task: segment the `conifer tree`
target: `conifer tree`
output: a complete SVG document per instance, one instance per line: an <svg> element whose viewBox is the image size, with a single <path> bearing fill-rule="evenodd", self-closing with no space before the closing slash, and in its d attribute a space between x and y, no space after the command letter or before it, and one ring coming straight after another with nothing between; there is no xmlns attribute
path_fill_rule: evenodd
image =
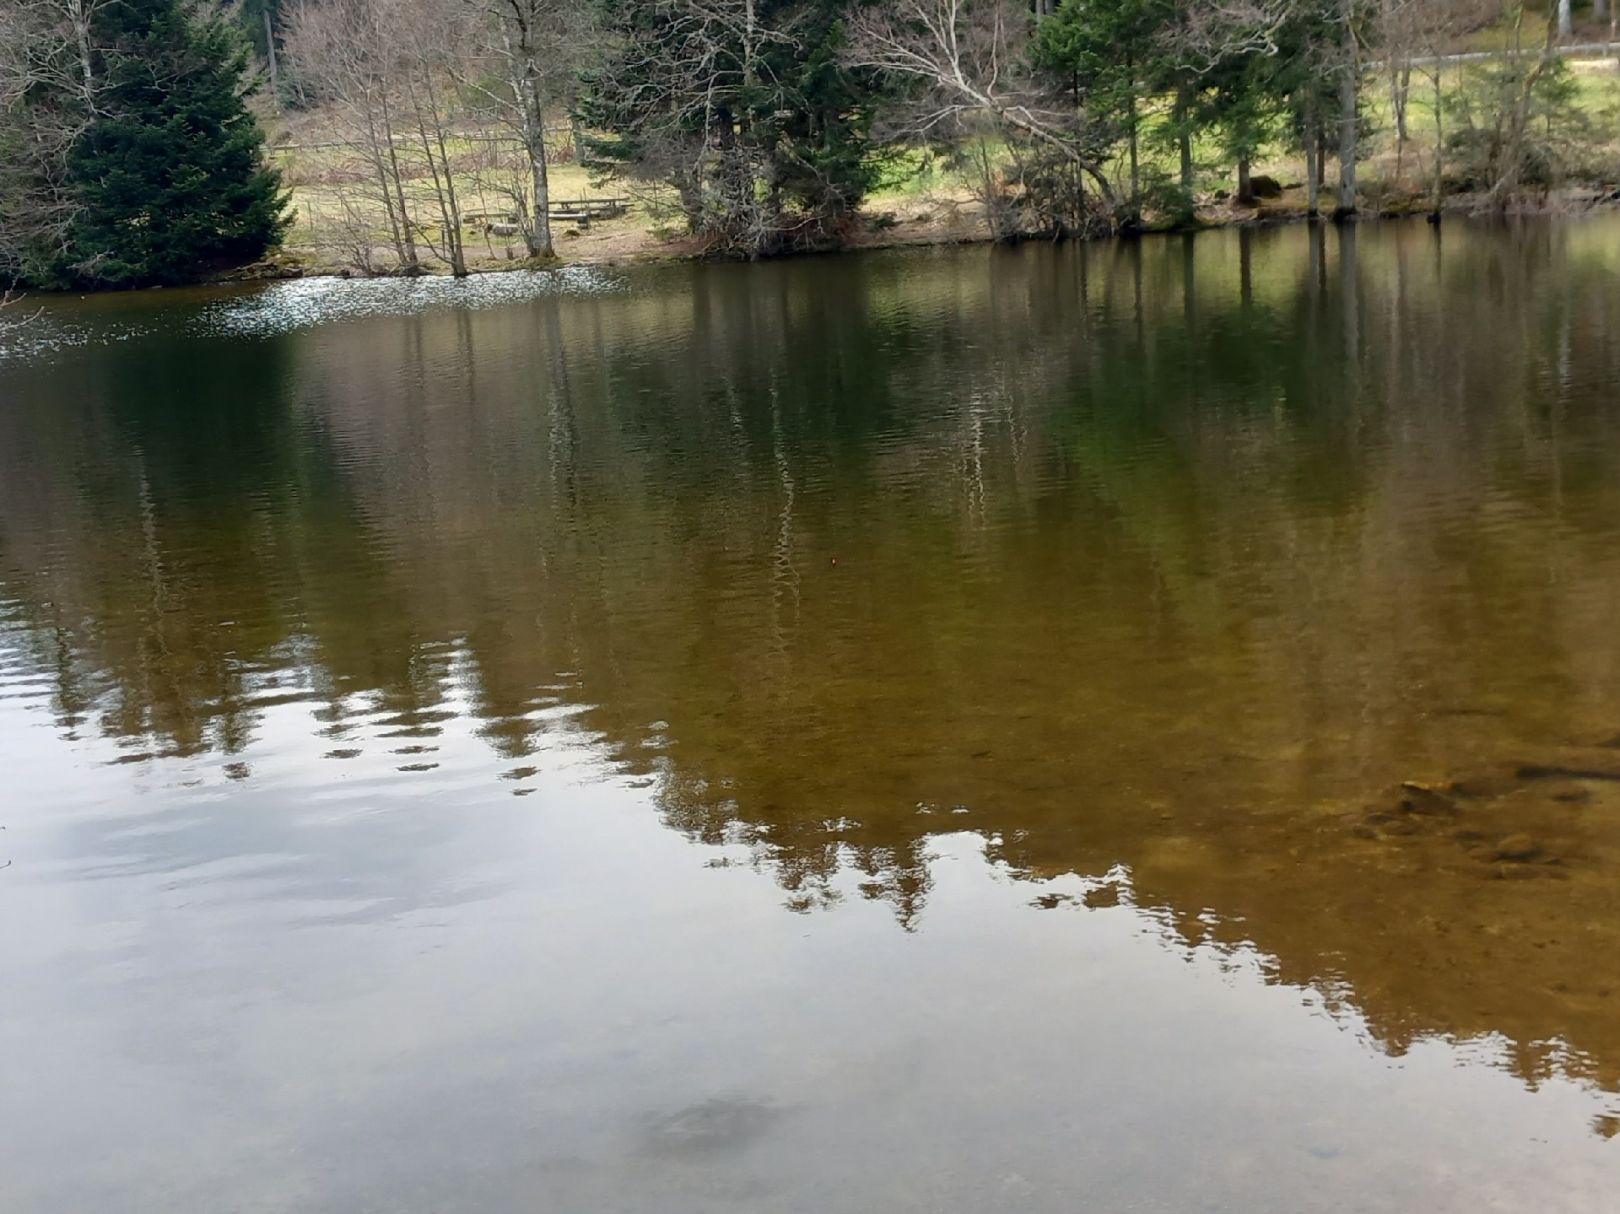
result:
<svg viewBox="0 0 1620 1214"><path fill-rule="evenodd" d="M244 100L250 53L239 33L218 16L192 14L180 0L119 0L96 9L94 27L99 85L96 113L72 148L67 170L77 209L56 274L73 285L126 286L184 283L215 269L254 261L276 244L288 221L278 173L263 162L263 135Z"/></svg>

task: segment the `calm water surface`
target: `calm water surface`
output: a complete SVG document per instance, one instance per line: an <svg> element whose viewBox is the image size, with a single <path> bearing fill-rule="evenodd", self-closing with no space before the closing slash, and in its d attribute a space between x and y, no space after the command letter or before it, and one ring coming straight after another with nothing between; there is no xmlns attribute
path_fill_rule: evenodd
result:
<svg viewBox="0 0 1620 1214"><path fill-rule="evenodd" d="M1414 226L1244 232L1086 248L906 252L757 266L673 267L418 284L306 282L248 291L58 301L0 356L0 1136L5 1210L425 1212L1612 1211L1620 1160L1620 217L1515 232Z"/></svg>

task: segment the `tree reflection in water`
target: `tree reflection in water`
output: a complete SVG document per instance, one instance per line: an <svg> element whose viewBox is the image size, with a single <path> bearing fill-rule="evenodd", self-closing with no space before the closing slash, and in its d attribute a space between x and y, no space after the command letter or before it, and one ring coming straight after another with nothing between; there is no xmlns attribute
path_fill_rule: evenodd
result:
<svg viewBox="0 0 1620 1214"><path fill-rule="evenodd" d="M1492 1041L1526 1084L1565 1074L1620 1092L1620 782L1606 777L1518 779L1517 765L1597 752L1620 731L1620 346L1611 227L1432 233L1418 227L1244 232L1099 247L899 254L764 266L646 269L617 292L550 295L500 309L403 310L308 329L274 323L326 288L293 284L243 304L168 303L148 336L5 369L14 405L0 412L0 573L12 674L45 677L61 734L114 738L132 766L207 755L250 785L266 714L302 711L334 764L382 754L399 779L455 760L455 779L528 785L559 731L587 737L622 770L649 778L666 825L770 872L796 911L858 895L887 902L906 930L926 929L935 840L964 830L1054 913L1123 900L1157 923L1169 945L1257 958L1271 980L1315 988L1397 1055L1425 1036ZM195 318L224 315L268 333L203 334ZM1403 807L1402 780L1442 796L1450 808Z"/></svg>

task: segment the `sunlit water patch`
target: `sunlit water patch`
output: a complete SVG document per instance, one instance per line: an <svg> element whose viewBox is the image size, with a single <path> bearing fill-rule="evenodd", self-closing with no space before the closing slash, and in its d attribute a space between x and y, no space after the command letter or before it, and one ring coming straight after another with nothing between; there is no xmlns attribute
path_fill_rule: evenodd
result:
<svg viewBox="0 0 1620 1214"><path fill-rule="evenodd" d="M548 297L604 295L626 289L622 274L593 267L563 267L558 269L483 273L461 279L439 276L411 278L364 278L314 277L273 284L250 295L202 308L194 321L202 331L224 334L273 335L333 322L373 317L414 315L441 309L479 310L514 305Z"/></svg>
<svg viewBox="0 0 1620 1214"><path fill-rule="evenodd" d="M140 319L132 318L117 320L76 314L57 300L54 307L34 307L39 297L23 297L9 312L0 315L0 364L68 355L85 347L128 341L151 333L151 327Z"/></svg>

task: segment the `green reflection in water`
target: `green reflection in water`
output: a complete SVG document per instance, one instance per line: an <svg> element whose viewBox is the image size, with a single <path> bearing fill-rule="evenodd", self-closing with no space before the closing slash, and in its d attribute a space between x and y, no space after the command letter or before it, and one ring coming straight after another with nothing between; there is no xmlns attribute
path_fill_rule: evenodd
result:
<svg viewBox="0 0 1620 1214"><path fill-rule="evenodd" d="M563 293L491 310L408 310L380 291L375 312L317 328L279 324L328 287L300 283L236 301L58 305L90 344L8 367L0 427L0 568L11 643L47 676L60 731L114 737L131 764L217 753L232 778L253 780L258 725L274 705L309 704L334 764L386 753L403 774L458 758L457 780L523 784L559 711L577 706L627 770L650 775L667 826L710 844L742 843L802 912L835 901L845 872L910 930L927 922L931 838L972 829L1012 874L1110 876L1122 898L1159 911L1186 947L1256 946L1281 981L1317 986L1397 1054L1424 1036L1504 1037L1526 1082L1561 1073L1620 1088L1620 582L1620 299L1614 221L1504 233L1414 227L1256 231L1108 246L911 253L762 266L649 268L602 292ZM476 755L444 728L467 711L479 722ZM1521 776L1525 764L1571 768L1586 776ZM97 343L133 317L143 335Z"/></svg>

